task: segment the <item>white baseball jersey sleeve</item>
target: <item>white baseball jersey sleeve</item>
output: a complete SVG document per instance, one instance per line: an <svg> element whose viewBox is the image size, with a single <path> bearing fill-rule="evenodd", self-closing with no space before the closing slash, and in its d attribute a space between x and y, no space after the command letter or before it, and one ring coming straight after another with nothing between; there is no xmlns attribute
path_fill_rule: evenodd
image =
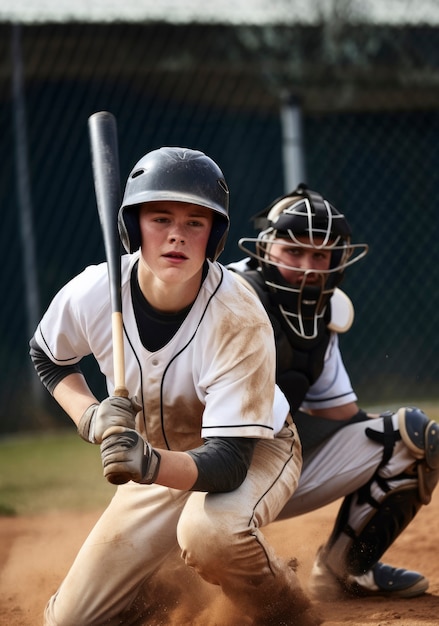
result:
<svg viewBox="0 0 439 626"><path fill-rule="evenodd" d="M312 409L321 409L339 406L352 402L357 401L357 397L352 388L351 382L343 362L339 346L338 334L332 331L325 355L323 371L315 382L308 391L302 406L303 410Z"/></svg>

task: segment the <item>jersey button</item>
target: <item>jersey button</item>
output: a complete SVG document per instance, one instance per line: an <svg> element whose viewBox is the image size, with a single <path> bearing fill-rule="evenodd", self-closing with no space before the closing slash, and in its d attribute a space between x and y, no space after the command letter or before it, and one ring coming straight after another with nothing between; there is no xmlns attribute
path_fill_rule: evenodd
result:
<svg viewBox="0 0 439 626"><path fill-rule="evenodd" d="M152 365L155 366L157 366L159 363L158 359L153 359L152 361Z"/></svg>

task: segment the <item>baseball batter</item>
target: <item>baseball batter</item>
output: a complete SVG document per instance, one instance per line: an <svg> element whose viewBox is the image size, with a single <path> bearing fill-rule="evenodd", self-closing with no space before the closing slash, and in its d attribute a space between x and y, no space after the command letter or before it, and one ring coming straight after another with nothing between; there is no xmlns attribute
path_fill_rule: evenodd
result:
<svg viewBox="0 0 439 626"><path fill-rule="evenodd" d="M353 319L352 302L338 287L346 268L366 255L367 245L351 243L351 230L346 218L318 193L301 185L290 194L276 200L258 216L258 225L262 229L257 237L241 239L240 246L251 256L229 266L240 280L257 293L269 314L274 329L277 349L277 382L287 397L303 446L304 464L298 487L280 517L292 517L317 509L339 498L344 497L332 534L317 556L311 576L311 593L318 598L327 600L345 595L384 595L409 598L425 593L429 581L420 573L383 564L379 559L414 517L422 505L429 502L439 476L439 427L418 408L401 408L396 412L373 416L360 409L340 353L338 335L349 330Z"/></svg>
<svg viewBox="0 0 439 626"><path fill-rule="evenodd" d="M260 302L216 261L227 237L229 192L220 168L202 152L179 148L162 148L146 154L130 172L119 214L119 231L127 254L122 257L122 296L127 398L114 397L110 298L106 264L89 267L62 288L50 305L30 342L32 359L44 385L76 424L82 439L100 445L104 475L109 479L123 474L128 482L117 487L116 494L83 545L59 589L48 602L45 613L45 626L128 625L138 619L135 599L140 589L179 543L183 559L207 581L221 586L223 593L255 624L292 624L311 626L320 622L293 572L274 552L259 529L276 518L297 487L302 462L301 450L286 398L275 385L275 346L271 324ZM109 397L99 402L90 389L80 369L81 358L92 353L107 380Z"/></svg>

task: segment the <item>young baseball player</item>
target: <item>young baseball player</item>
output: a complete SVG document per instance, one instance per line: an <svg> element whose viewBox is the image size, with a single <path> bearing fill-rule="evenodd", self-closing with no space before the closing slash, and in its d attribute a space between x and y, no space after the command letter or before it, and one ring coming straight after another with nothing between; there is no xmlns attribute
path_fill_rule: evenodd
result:
<svg viewBox="0 0 439 626"><path fill-rule="evenodd" d="M229 226L229 194L224 177L216 163L200 151L170 147L151 151L136 164L128 179L118 219L121 240L128 253L122 257L122 300L127 397L114 397L110 298L106 264L86 268L55 296L30 342L32 359L43 383L75 423L82 439L100 445L104 476L120 484L112 500L83 545L64 580L45 608L46 626L134 624L135 600L140 589L179 544L183 559L207 581L221 586L223 593L255 624L290 624L311 625L320 623L294 572L274 552L259 529L275 519L296 488L301 467L301 451L286 399L275 385L275 346L270 321L258 300L215 260L222 250ZM99 402L87 384L79 366L82 357L93 354L107 380L109 397Z"/></svg>
<svg viewBox="0 0 439 626"><path fill-rule="evenodd" d="M262 229L256 238L243 238L239 245L250 257L229 266L236 276L259 296L269 315L274 329L277 348L277 382L287 397L303 446L304 464L298 487L281 514L281 518L293 517L319 508L339 498L344 497L332 534L319 551L312 572L310 583L311 594L320 599L331 599L346 595L383 595L408 598L424 593L428 587L428 580L420 573L383 564L379 559L414 517L422 504L427 504L439 478L439 427L418 408L401 408L395 413L387 412L381 415L369 415L359 407L340 353L338 335L350 329L353 317L353 308L350 300L338 287L346 268L367 254L367 245L351 243L351 230L345 217L318 193L301 185L290 194L275 200L258 218L256 227Z"/></svg>

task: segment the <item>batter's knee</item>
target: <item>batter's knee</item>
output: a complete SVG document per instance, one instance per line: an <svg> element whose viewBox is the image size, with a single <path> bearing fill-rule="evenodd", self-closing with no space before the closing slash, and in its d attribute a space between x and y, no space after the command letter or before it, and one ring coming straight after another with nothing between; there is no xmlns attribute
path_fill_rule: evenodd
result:
<svg viewBox="0 0 439 626"><path fill-rule="evenodd" d="M227 524L223 524L218 520L208 515L203 512L198 515L182 515L177 528L177 538L182 551L193 556L197 555L197 560L214 557L216 553L223 553L232 542L231 535L232 534Z"/></svg>
<svg viewBox="0 0 439 626"><path fill-rule="evenodd" d="M220 584L223 574L230 566L243 546L249 541L250 529L246 527L240 529L237 517L231 512L215 510L215 506L193 506L201 498L195 497L189 507L182 512L177 528L177 537L182 557L187 565L196 570L204 579L213 584Z"/></svg>

